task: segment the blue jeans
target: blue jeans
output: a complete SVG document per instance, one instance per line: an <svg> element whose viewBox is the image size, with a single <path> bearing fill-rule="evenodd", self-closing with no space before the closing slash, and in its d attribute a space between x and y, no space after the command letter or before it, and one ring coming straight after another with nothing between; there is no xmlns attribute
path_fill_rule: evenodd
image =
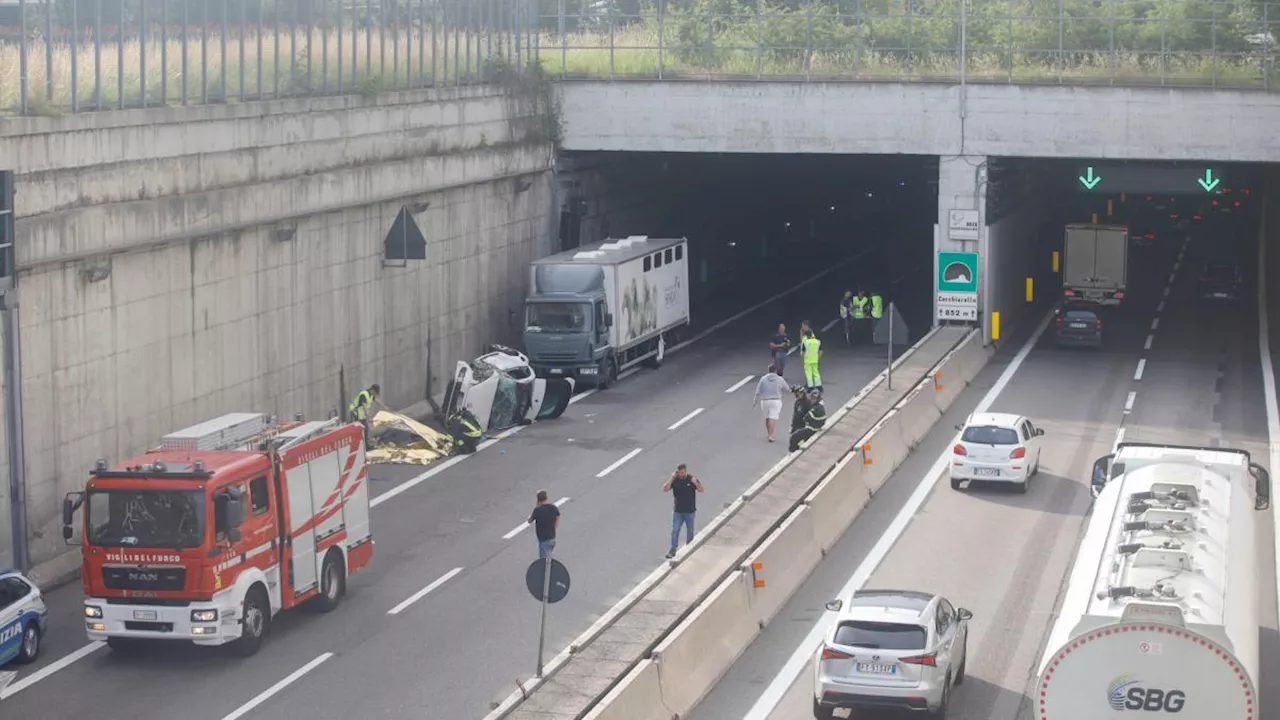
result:
<svg viewBox="0 0 1280 720"><path fill-rule="evenodd" d="M673 517L670 552L675 553L678 547L680 530L682 525L686 528L686 544L691 543L694 537L695 531L694 527L695 521L695 513L686 513L674 512Z"/></svg>
<svg viewBox="0 0 1280 720"><path fill-rule="evenodd" d="M545 559L550 555L556 544L556 540L554 538L544 541L538 541L539 557L541 559Z"/></svg>
<svg viewBox="0 0 1280 720"><path fill-rule="evenodd" d="M787 358L788 357L786 351L782 351L774 351L773 355L775 368L778 375L782 376L785 369Z"/></svg>

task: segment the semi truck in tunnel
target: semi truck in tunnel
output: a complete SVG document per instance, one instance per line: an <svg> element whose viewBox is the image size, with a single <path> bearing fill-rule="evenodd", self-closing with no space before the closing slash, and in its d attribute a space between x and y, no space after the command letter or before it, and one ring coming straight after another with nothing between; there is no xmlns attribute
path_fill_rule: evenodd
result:
<svg viewBox="0 0 1280 720"><path fill-rule="evenodd" d="M1095 505L1081 541L1040 666L1034 700L1037 719L1044 720L1121 717L1130 711L1168 713L1194 719L1258 717L1259 627L1260 616L1257 562L1260 548L1257 513L1270 507L1269 471L1254 463L1244 450L1122 442L1113 453L1096 461L1091 482Z"/></svg>
<svg viewBox="0 0 1280 720"><path fill-rule="evenodd" d="M530 267L531 289L525 303L524 349L538 378L574 378L578 383L604 389L616 381L620 372L640 364L656 368L662 363L666 347L690 323L687 239L655 239L644 236L631 236L624 239L610 239L534 261Z"/></svg>
<svg viewBox="0 0 1280 720"><path fill-rule="evenodd" d="M1081 224L1067 224L1065 231L1062 274L1064 299L1104 305L1120 305L1125 297L1130 244L1128 227L1119 225Z"/></svg>

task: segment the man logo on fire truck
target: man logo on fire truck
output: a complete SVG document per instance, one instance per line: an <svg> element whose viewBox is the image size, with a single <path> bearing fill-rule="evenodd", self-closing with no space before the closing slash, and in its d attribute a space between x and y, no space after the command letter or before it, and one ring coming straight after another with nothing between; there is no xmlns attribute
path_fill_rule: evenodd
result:
<svg viewBox="0 0 1280 720"><path fill-rule="evenodd" d="M99 460L83 493L69 493L63 506L64 538L73 538L73 514L83 506L82 532L86 630L90 638L120 649L141 641L183 640L199 645L235 644L244 655L256 652L269 629L274 613L311 601L325 612L335 608L345 593L347 578L367 566L372 554L366 460L362 426L337 420L280 422L262 413L232 413L163 437L160 446L114 468ZM155 604L109 602L124 598L155 598Z"/></svg>

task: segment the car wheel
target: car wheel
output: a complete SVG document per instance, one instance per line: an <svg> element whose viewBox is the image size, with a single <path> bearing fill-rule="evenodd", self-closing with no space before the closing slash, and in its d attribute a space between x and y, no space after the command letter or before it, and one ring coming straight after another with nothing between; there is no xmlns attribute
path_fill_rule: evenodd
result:
<svg viewBox="0 0 1280 720"><path fill-rule="evenodd" d="M1014 483L1014 490L1019 494L1025 494L1027 491L1028 482L1025 480L1020 482Z"/></svg>
<svg viewBox="0 0 1280 720"><path fill-rule="evenodd" d="M951 678L949 675L944 682L941 699L938 708L932 713L932 717L938 720L945 720L948 714L949 706L949 700L951 684Z"/></svg>
<svg viewBox="0 0 1280 720"><path fill-rule="evenodd" d="M962 659L960 664L956 671L954 685L958 686L962 684L966 676L967 666L967 634L962 645Z"/></svg>
<svg viewBox="0 0 1280 720"><path fill-rule="evenodd" d="M814 698L813 705L813 715L816 720L833 720L834 716L834 708L822 706L818 700Z"/></svg>
<svg viewBox="0 0 1280 720"><path fill-rule="evenodd" d="M952 476L950 479L950 485L953 490L960 490L963 480Z"/></svg>
<svg viewBox="0 0 1280 720"><path fill-rule="evenodd" d="M35 622L29 622L26 626L22 635L19 653L16 659L21 664L27 664L35 661L39 654L41 646L41 638L39 630Z"/></svg>

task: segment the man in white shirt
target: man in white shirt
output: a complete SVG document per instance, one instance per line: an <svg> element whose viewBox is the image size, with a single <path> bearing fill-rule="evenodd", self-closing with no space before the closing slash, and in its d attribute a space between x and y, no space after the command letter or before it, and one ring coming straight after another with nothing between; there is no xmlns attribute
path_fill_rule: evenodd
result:
<svg viewBox="0 0 1280 720"><path fill-rule="evenodd" d="M774 442L775 426L780 416L783 395L790 391L785 380L775 372L775 368L771 365L758 383L754 396L753 407L757 404L761 405L765 419L768 442Z"/></svg>

